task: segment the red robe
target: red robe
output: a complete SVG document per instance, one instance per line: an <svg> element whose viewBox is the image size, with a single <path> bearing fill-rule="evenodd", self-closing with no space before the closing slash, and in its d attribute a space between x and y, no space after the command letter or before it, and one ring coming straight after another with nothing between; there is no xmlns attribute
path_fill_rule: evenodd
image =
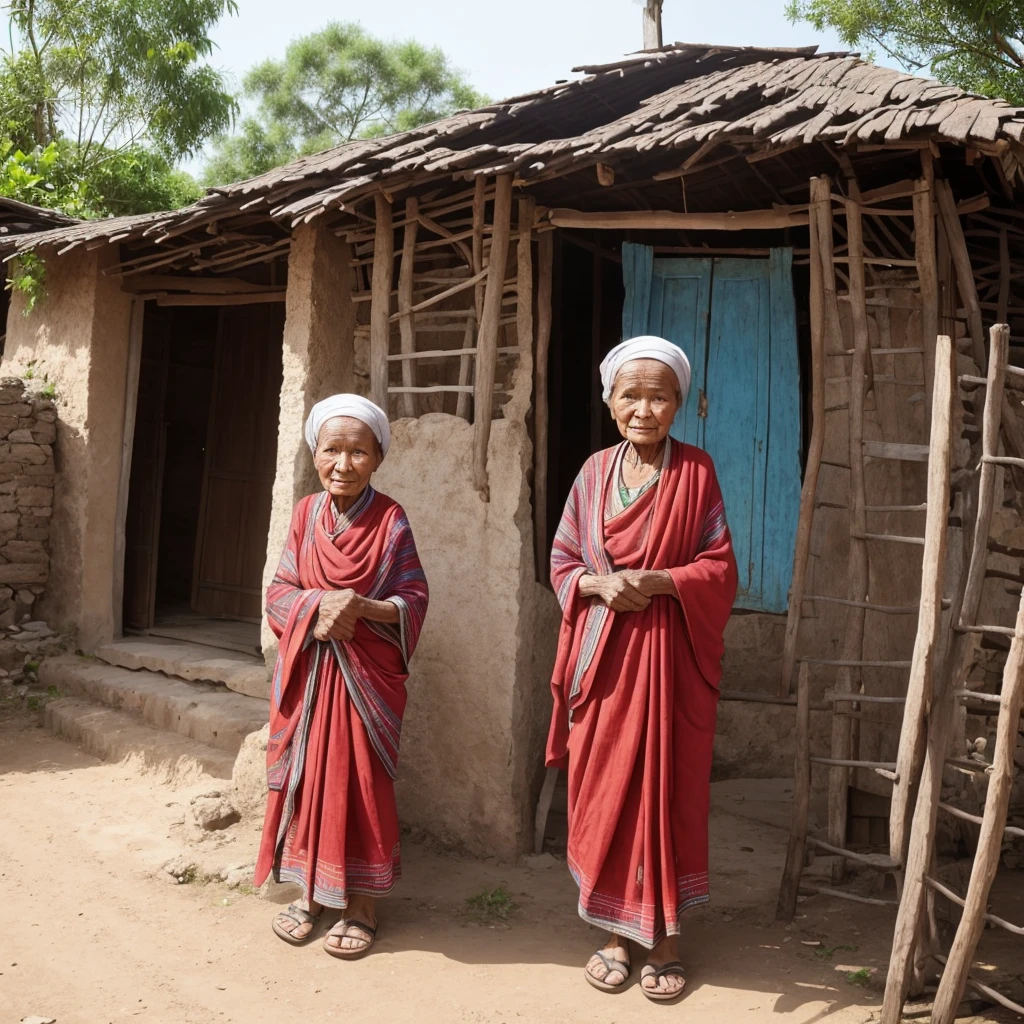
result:
<svg viewBox="0 0 1024 1024"><path fill-rule="evenodd" d="M569 817L568 864L580 890L579 913L583 919L651 948L668 935L679 933L681 913L708 900L708 824L711 762L725 628L736 592L737 572L719 487L711 457L693 446L672 443L657 484L617 515L605 520L606 503L621 446L595 454L585 463L568 500L552 551L552 582L564 611L552 684L554 703L546 763L569 769ZM604 574L627 568L669 571L678 596L655 596L643 612L613 613L601 602L579 596L578 581L583 574Z"/></svg>
<svg viewBox="0 0 1024 1024"><path fill-rule="evenodd" d="M326 492L303 499L295 507L287 546L267 595L268 622L280 641L270 700L270 734L267 753L269 796L254 881L258 887L272 871L276 880L299 883L306 897L328 907L345 908L352 893L386 896L400 875L399 832L394 786L409 659L415 649L428 602L427 584L404 511L397 503L369 487L346 514L337 514ZM326 592L349 588L371 599L392 601L400 610L397 626L359 620L352 640L319 642L312 636L321 599Z"/></svg>

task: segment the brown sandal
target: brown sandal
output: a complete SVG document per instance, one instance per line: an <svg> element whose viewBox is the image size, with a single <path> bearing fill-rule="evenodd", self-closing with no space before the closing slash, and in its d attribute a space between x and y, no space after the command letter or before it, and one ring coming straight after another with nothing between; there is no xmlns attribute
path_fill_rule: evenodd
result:
<svg viewBox="0 0 1024 1024"><path fill-rule="evenodd" d="M686 988L683 965L680 961L674 960L657 967L649 963L644 966L641 972L641 989L643 993L649 1000L661 1002L670 1002L681 998L685 992ZM683 981L683 985L677 992L668 992L649 989L642 984L643 980L652 977L656 979L668 976L679 977Z"/></svg>
<svg viewBox="0 0 1024 1024"><path fill-rule="evenodd" d="M287 908L276 915L272 921L272 930L278 937L292 945L303 945L313 937L322 910L315 915L293 904L289 904ZM307 934L297 939L290 931L286 930L279 925L277 920L281 916L294 922L296 928L305 923L312 926Z"/></svg>
<svg viewBox="0 0 1024 1024"><path fill-rule="evenodd" d="M375 943L377 928L359 920L342 918L332 927L325 937L323 945L326 952L335 957L347 960L356 960L366 955ZM331 937L353 939L364 943L363 946L352 949L345 949L338 946L333 946L328 942ZM348 928L356 928L370 936L369 941L358 935L348 934Z"/></svg>
<svg viewBox="0 0 1024 1024"><path fill-rule="evenodd" d="M593 975L589 969L589 965L584 968L586 980L594 987L605 992L617 992L624 988L629 977L631 967L630 963L610 956L602 949L593 954L598 957L606 969L606 977L613 972L617 972L623 975L623 980L618 983L610 983Z"/></svg>

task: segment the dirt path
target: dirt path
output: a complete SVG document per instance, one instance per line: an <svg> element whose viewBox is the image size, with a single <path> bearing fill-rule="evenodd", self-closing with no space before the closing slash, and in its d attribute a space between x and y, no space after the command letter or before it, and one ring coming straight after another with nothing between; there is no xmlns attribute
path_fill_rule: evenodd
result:
<svg viewBox="0 0 1024 1024"><path fill-rule="evenodd" d="M215 1024L221 1022L341 1021L356 1011L377 1022L543 1022L550 1024L647 1021L659 1014L717 1024L776 1022L862 1024L871 1018L879 993L846 980L851 967L884 968L887 953L874 916L821 901L788 931L771 920L785 833L767 821L779 816L769 792L730 782L717 787L713 831L713 909L695 915L682 945L691 993L674 1009L650 1005L635 986L612 998L588 988L579 972L599 937L575 916L574 888L562 864L536 870L448 857L410 843L404 844L405 878L382 910L379 953L357 963L337 963L315 944L295 950L275 939L268 927L274 905L287 903L295 890L278 886L267 896L227 889L222 883L174 885L160 868L167 859L189 848L183 813L190 797L211 784L171 786L130 766L99 763L24 720L0 722L0 879L6 923L0 942L0 1023L9 1024L31 1015L55 1018L59 1024ZM477 923L467 915L466 898L502 885L520 907L508 923ZM258 836L251 824L200 845L201 860L245 863ZM847 946L857 950L837 950L828 961L821 950Z"/></svg>

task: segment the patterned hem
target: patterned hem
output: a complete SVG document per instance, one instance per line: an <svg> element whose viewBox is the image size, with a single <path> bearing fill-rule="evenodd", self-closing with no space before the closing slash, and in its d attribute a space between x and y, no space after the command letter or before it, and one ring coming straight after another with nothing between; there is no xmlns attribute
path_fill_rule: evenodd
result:
<svg viewBox="0 0 1024 1024"><path fill-rule="evenodd" d="M584 909L582 902L578 904L578 916L587 923L629 939L647 949L652 949L669 935L682 935L681 923L686 912L696 907L710 902L710 895L704 895L693 898L682 905L678 912L677 918L671 927L662 929L653 935L642 935L639 931L625 925L619 921L590 914Z"/></svg>
<svg viewBox="0 0 1024 1024"><path fill-rule="evenodd" d="M348 885L343 889L332 888L324 889L315 882L313 886L312 899L320 905L334 909L346 909L350 896L359 895L375 898L382 898L391 894L401 877L401 864L396 864L393 871L380 883L370 885L357 883ZM279 883L293 883L301 886L305 898L309 898L308 884L304 872L300 869L282 868L274 873L275 881Z"/></svg>

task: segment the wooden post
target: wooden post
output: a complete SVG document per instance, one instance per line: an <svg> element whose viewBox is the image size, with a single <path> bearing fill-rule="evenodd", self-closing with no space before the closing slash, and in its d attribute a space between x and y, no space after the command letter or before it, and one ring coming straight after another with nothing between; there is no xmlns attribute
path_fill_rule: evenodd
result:
<svg viewBox="0 0 1024 1024"><path fill-rule="evenodd" d="M962 301L967 310L973 357L981 370L985 370L986 364L982 316L969 255L959 216L949 181L940 180L935 183L935 192L940 213L949 243L950 252L956 272L959 293Z"/></svg>
<svg viewBox="0 0 1024 1024"><path fill-rule="evenodd" d="M1014 757L1024 693L1024 594L1017 615L1015 633L1004 669L996 741L981 828L962 915L936 995L931 1018L933 1024L953 1024L956 1010L962 996L976 947L983 931L989 894L999 866L1005 823L1016 769Z"/></svg>
<svg viewBox="0 0 1024 1024"><path fill-rule="evenodd" d="M1000 228L1000 280L997 304L997 323L1004 324L1008 322L1008 305L1010 294L1010 280L1011 268L1009 254L1007 228Z"/></svg>
<svg viewBox="0 0 1024 1024"><path fill-rule="evenodd" d="M486 202L486 177L477 176L474 183L474 194L472 208L472 271L475 277L483 268L483 238ZM465 348L473 347L475 328L480 323L482 312L484 285L482 281L475 287L474 294L475 317L468 318L464 343ZM472 368L472 358L464 357L460 360L459 385L463 387L469 385ZM469 420L470 395L467 391L459 394L457 402L457 416Z"/></svg>
<svg viewBox="0 0 1024 1024"><path fill-rule="evenodd" d="M415 247L418 228L418 200L415 196L406 199L403 245L398 288L398 309L400 314L401 352L408 355L415 351L415 324L413 311ZM402 361L402 374L403 386L408 388L415 386L414 360L408 359ZM403 413L409 417L415 416L415 394L407 392L402 395Z"/></svg>
<svg viewBox="0 0 1024 1024"><path fill-rule="evenodd" d="M393 273L394 241L392 207L386 196L381 191L374 195L376 222L371 289L370 340L370 370L371 398L387 415L388 409L388 358L390 327L390 299Z"/></svg>
<svg viewBox="0 0 1024 1024"><path fill-rule="evenodd" d="M591 393L590 422L590 451L597 451L601 449L601 428L606 409L601 399L602 388L599 376L599 367L602 359L601 346L602 293L603 259L598 248L592 254L591 281L592 285L591 318L591 336L589 378L589 385Z"/></svg>
<svg viewBox="0 0 1024 1024"><path fill-rule="evenodd" d="M822 228L821 214L826 204L830 213L830 180L826 177L811 178L810 189L811 216L809 225L810 247L810 302L812 421L808 454L801 493L797 532L779 691L779 697L789 695L794 670L809 556L817 486L825 439L824 349L825 322L823 270L819 232Z"/></svg>
<svg viewBox="0 0 1024 1024"><path fill-rule="evenodd" d="M933 391L933 380L935 369L934 339L938 336L938 282L936 261L934 197L934 181L929 172L931 168L930 161L926 161L926 173L924 179L918 182L913 199L915 246L915 258L918 274L921 299L921 329L926 398L930 401ZM954 242L950 239L951 249Z"/></svg>
<svg viewBox="0 0 1024 1024"><path fill-rule="evenodd" d="M115 544L112 601L114 637L120 637L123 632L124 578L126 543L126 526L140 374L145 313L145 299L136 298L132 300L129 331L129 345L125 384L124 420L122 436L121 465L115 514Z"/></svg>
<svg viewBox="0 0 1024 1024"><path fill-rule="evenodd" d="M940 641L940 624L947 541L951 467L952 395L948 374L936 372L933 397L927 481L927 506L918 627L912 659L897 755L897 781L893 789L890 810L890 856L897 864L906 865L910 823L917 782L922 764L933 697L937 647Z"/></svg>
<svg viewBox="0 0 1024 1024"><path fill-rule="evenodd" d="M801 663L798 679L794 766L794 787L791 829L786 861L777 907L776 919L791 921L796 912L798 890L804 862L809 812L811 763L809 732L810 728L809 665Z"/></svg>
<svg viewBox="0 0 1024 1024"><path fill-rule="evenodd" d="M863 603L868 600L869 570L866 534L866 498L863 442L864 406L870 343L867 323L861 207L855 200L846 200L845 205L847 226L849 286L854 346L850 378L849 403L850 538L848 574L848 591L850 600ZM829 842L838 847L845 847L850 769L833 767L829 772L828 825ZM847 614L842 660L855 661L862 659L865 611L863 605L850 607ZM848 760L853 757L852 722L848 716L833 715L831 753L833 759ZM839 694L858 690L859 670L843 668L837 674L836 689ZM842 881L845 863L838 857L833 863L833 881Z"/></svg>
<svg viewBox="0 0 1024 1024"><path fill-rule="evenodd" d="M980 604L987 565L988 542L992 516L996 501L995 489L999 474L997 465L983 460L981 464L978 492L978 515L973 540L960 625L974 625ZM990 329L990 347L982 431L982 455L989 457L998 456L1005 379L1009 345L1009 325L997 324Z"/></svg>
<svg viewBox="0 0 1024 1024"><path fill-rule="evenodd" d="M489 490L487 473L487 453L493 408L499 326L511 226L512 174L498 175L494 207L491 251L481 320L478 332L477 345L475 392L473 480L475 487L485 501L489 501Z"/></svg>
<svg viewBox="0 0 1024 1024"><path fill-rule="evenodd" d="M939 707L930 717L924 767L913 812L913 823L903 873L903 889L898 909L880 1024L901 1024L903 1007L915 970L914 956L916 952L927 887L925 880L932 860L938 803L946 754L948 729L955 702L955 678L949 674L949 665L957 673L960 660L956 651L943 664L933 666L933 674L939 676L933 703ZM951 339L943 334L937 338L935 352L935 373L931 438L933 443L942 442L944 418L949 433L944 447L950 453L952 449L952 396L955 392L956 354ZM950 577L959 573L961 554L957 548L949 548ZM957 644L963 648L965 634L959 634ZM941 504L943 516L948 506ZM929 470L929 485L933 478ZM956 559L958 567L951 566Z"/></svg>
<svg viewBox="0 0 1024 1024"><path fill-rule="evenodd" d="M548 392L549 370L549 354L552 326L552 304L554 232L545 232L538 237L537 319L535 364L534 435L534 522L537 572L540 579L547 578L548 547L547 542L549 399Z"/></svg>
<svg viewBox="0 0 1024 1024"><path fill-rule="evenodd" d="M643 15L643 48L647 51L663 47L662 16L663 0L646 0Z"/></svg>

